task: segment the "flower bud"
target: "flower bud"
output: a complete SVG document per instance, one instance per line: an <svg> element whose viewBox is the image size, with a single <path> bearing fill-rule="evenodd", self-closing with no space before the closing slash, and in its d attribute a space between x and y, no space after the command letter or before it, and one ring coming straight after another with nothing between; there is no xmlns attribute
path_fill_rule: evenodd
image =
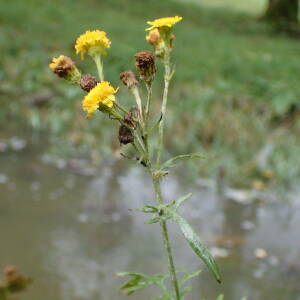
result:
<svg viewBox="0 0 300 300"><path fill-rule="evenodd" d="M156 27L155 29L151 30L147 36L146 37L147 42L150 44L155 47L159 46L163 41L163 40L160 35L159 31Z"/></svg>
<svg viewBox="0 0 300 300"><path fill-rule="evenodd" d="M121 80L129 89L133 87L138 85L138 82L136 78L134 73L131 71L125 71L121 73L120 74L120 78Z"/></svg>
<svg viewBox="0 0 300 300"><path fill-rule="evenodd" d="M141 79L146 81L147 82L151 81L153 78L156 72L155 62L155 58L152 53L153 52L147 51L142 51L136 54L135 55L136 63L136 67L139 73L140 73Z"/></svg>
<svg viewBox="0 0 300 300"><path fill-rule="evenodd" d="M80 80L79 84L82 90L89 92L96 86L99 81L93 76L89 74L85 74Z"/></svg>
<svg viewBox="0 0 300 300"><path fill-rule="evenodd" d="M61 55L57 58L53 58L51 64L50 62L49 67L54 73L60 77L65 79L73 83L75 83L79 81L81 77L81 74L77 68L74 62L69 57L62 55Z"/></svg>

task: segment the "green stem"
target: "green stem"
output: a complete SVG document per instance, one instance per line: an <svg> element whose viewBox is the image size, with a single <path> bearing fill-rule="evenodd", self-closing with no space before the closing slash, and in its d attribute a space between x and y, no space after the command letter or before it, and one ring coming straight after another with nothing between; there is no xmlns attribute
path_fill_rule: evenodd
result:
<svg viewBox="0 0 300 300"><path fill-rule="evenodd" d="M123 106L116 102L114 102L115 106L121 111L126 114L130 113L129 112L128 110L123 107Z"/></svg>
<svg viewBox="0 0 300 300"><path fill-rule="evenodd" d="M169 49L165 51L164 62L165 72L164 81L165 85L164 89L162 105L161 109L162 117L161 121L159 125L159 133L157 151L157 157L156 166L158 170L160 168L161 158L161 153L163 144L164 124L167 105L168 97L169 86L171 77L170 58L170 51Z"/></svg>
<svg viewBox="0 0 300 300"><path fill-rule="evenodd" d="M93 58L96 64L97 68L100 81L104 81L103 66L101 56L102 55L98 54L93 57Z"/></svg>
<svg viewBox="0 0 300 300"><path fill-rule="evenodd" d="M179 286L177 278L175 266L173 258L171 246L170 244L168 231L166 221L161 221L160 223L162 231L164 247L168 257L168 266L174 291L175 292L176 300L181 300ZM161 205L163 204L163 200L161 192L160 182L159 179L155 179L153 175L152 177L153 181L153 184L155 188L157 205Z"/></svg>

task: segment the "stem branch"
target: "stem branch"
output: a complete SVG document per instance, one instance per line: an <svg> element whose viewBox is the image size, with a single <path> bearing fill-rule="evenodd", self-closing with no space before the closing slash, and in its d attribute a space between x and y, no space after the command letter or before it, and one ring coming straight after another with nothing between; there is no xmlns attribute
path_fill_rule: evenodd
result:
<svg viewBox="0 0 300 300"><path fill-rule="evenodd" d="M161 157L161 153L163 144L164 124L167 105L168 97L169 86L171 77L170 58L170 51L168 48L165 53L164 60L165 74L164 79L165 85L164 89L162 105L161 109L162 117L161 121L159 125L159 133L157 151L157 157L156 166L158 170L160 167Z"/></svg>

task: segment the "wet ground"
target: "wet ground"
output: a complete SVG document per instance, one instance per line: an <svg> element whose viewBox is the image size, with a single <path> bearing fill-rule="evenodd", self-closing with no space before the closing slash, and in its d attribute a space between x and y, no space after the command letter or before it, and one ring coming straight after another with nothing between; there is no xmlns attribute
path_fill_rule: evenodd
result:
<svg viewBox="0 0 300 300"><path fill-rule="evenodd" d="M149 299L157 295L156 289L148 288L129 297L121 294L118 290L121 280L114 275L120 271L137 271L149 274L166 271L159 225L144 225L148 216L129 210L153 203L153 191L149 179L143 169L127 167L127 163L118 161L109 163L96 172L74 172L76 168L68 168L62 160L55 166L49 163L49 159L32 144L27 147L0 152L0 267L10 264L16 264L20 271L34 278L34 283L20 299L25 300L82 300ZM163 190L166 200L170 201L191 191L194 195L181 209L181 214L187 218L217 258L223 277L222 285L215 282L205 267L189 248L175 224L170 223L171 237L178 268L192 270L202 269L200 276L192 280L193 288L186 300L214 299L223 292L228 300L238 300L245 296L250 300L300 300L300 197L296 187L284 192L280 189L259 194L232 190L225 190L226 198L215 191L214 180L199 179L194 182L186 179L180 171L163 180Z"/></svg>

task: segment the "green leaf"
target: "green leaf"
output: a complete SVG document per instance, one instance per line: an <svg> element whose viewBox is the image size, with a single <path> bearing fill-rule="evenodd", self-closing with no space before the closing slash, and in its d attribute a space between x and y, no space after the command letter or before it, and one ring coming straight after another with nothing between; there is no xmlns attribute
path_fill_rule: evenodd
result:
<svg viewBox="0 0 300 300"><path fill-rule="evenodd" d="M162 170L166 168L170 168L174 166L173 163L178 160L189 158L206 159L208 159L209 158L202 155L196 154L187 154L185 155L179 155L172 158L166 161L166 162L162 164L161 169Z"/></svg>
<svg viewBox="0 0 300 300"><path fill-rule="evenodd" d="M222 294L220 294L217 298L216 300L224 300L224 295Z"/></svg>
<svg viewBox="0 0 300 300"><path fill-rule="evenodd" d="M172 218L172 216L170 215L163 215L161 216L155 217L151 219L150 220L145 222L145 224L152 224L159 223L161 221L166 221Z"/></svg>
<svg viewBox="0 0 300 300"><path fill-rule="evenodd" d="M179 285L182 285L187 281L192 278L198 276L201 272L201 270L198 270L198 271L187 273L182 277L179 283L181 284Z"/></svg>
<svg viewBox="0 0 300 300"><path fill-rule="evenodd" d="M183 196L177 200L172 203L174 208L176 209L174 210L177 210L183 202L190 198L192 195L192 193L188 193L187 195Z"/></svg>
<svg viewBox="0 0 300 300"><path fill-rule="evenodd" d="M186 239L191 247L194 251L203 261L207 266L213 274L216 280L220 283L221 283L221 276L217 265L214 259L207 249L202 243L199 237L194 231L187 221L177 214L174 214L173 219L178 223L183 234Z"/></svg>
<svg viewBox="0 0 300 300"><path fill-rule="evenodd" d="M154 177L155 179L159 179L161 177L168 175L168 172L166 171L160 170L154 173Z"/></svg>
<svg viewBox="0 0 300 300"><path fill-rule="evenodd" d="M130 211L140 212L149 213L158 213L159 209L156 206L146 205L143 208L139 209L131 209Z"/></svg>
<svg viewBox="0 0 300 300"><path fill-rule="evenodd" d="M118 276L129 276L133 277L131 278L120 287L121 290L128 295L132 294L133 293L137 290L144 287L154 283L145 275L140 273L122 272L121 272L116 274Z"/></svg>
<svg viewBox="0 0 300 300"><path fill-rule="evenodd" d="M162 116L164 115L161 114L160 118L156 121L152 127L150 128L146 134L147 135L149 136L156 127L157 129L157 127L160 123L162 119Z"/></svg>
<svg viewBox="0 0 300 300"><path fill-rule="evenodd" d="M240 300L247 300L247 297L244 297Z"/></svg>

